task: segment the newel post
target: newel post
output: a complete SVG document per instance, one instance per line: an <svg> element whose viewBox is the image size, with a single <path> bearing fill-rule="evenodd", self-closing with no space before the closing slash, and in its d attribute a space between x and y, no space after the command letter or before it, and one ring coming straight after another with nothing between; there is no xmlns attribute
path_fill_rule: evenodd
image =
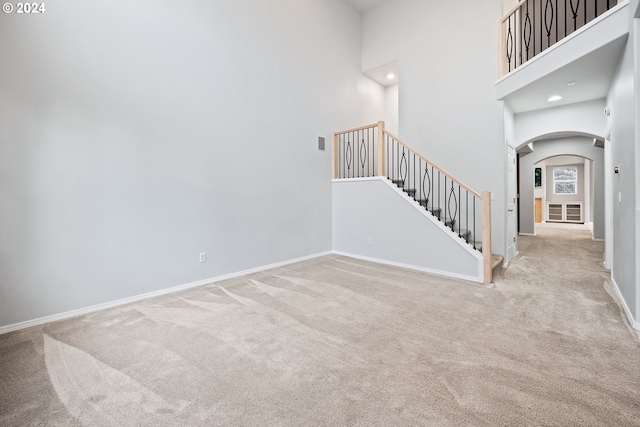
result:
<svg viewBox="0 0 640 427"><path fill-rule="evenodd" d="M339 156L338 149L338 134L334 132L333 135L333 179L338 179L338 172L339 168L338 161Z"/></svg>
<svg viewBox="0 0 640 427"><path fill-rule="evenodd" d="M385 138L384 131L384 121L378 121L377 126L378 153L377 176L386 176L385 170L384 145Z"/></svg>
<svg viewBox="0 0 640 427"><path fill-rule="evenodd" d="M484 267L484 283L488 284L492 282L492 266L491 257L492 253L491 234L491 192L487 191L482 191L482 248Z"/></svg>

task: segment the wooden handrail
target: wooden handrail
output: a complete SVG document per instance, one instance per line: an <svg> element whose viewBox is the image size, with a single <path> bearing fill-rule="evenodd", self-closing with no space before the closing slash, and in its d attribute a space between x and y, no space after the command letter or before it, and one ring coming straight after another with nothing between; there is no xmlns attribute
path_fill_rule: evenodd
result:
<svg viewBox="0 0 640 427"><path fill-rule="evenodd" d="M483 281L488 284L492 282L491 249L492 249L491 240L491 192L485 191L481 194L467 186L457 179L450 173L433 162L402 141L396 136L385 130L383 120L376 123L333 133L333 179L339 179L339 136L348 133L371 129L375 129L377 143L376 147L377 157L374 172L377 176L386 177L388 172L385 169L386 162L385 155L385 146L390 142L387 138L391 138L400 145L407 149L414 155L424 161L426 165L429 165L443 173L459 186L481 201L482 211L482 243L483 265L484 274ZM475 217L475 207L474 209L474 219ZM470 245L472 243L467 240Z"/></svg>
<svg viewBox="0 0 640 427"><path fill-rule="evenodd" d="M447 175L460 186L468 191L472 194L481 199L481 194L474 190L469 187L456 178L449 172L442 168L432 161L421 154L416 150L407 144L403 142L397 137L389 132L385 131L384 130L384 134L392 138L397 142L406 148L414 152L416 156L417 156L440 171Z"/></svg>
<svg viewBox="0 0 640 427"><path fill-rule="evenodd" d="M339 135L358 131L367 129L376 128L377 127L379 122L377 123L376 123L355 128L342 131L334 132L334 135Z"/></svg>
<svg viewBox="0 0 640 427"><path fill-rule="evenodd" d="M515 6L501 18L499 19L499 23L503 23L514 13L519 9L526 0L519 0L518 4Z"/></svg>

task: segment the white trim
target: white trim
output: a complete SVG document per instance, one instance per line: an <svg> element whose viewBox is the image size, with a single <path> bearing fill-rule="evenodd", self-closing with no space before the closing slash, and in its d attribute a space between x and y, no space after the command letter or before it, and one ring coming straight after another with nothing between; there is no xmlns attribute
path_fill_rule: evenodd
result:
<svg viewBox="0 0 640 427"><path fill-rule="evenodd" d="M480 284L484 284L483 275L482 271L480 277L476 277L464 275L442 271L423 267L400 263L381 259L358 255L337 251L332 251L333 254L349 257L362 260L381 264L413 270L441 276L469 281Z"/></svg>
<svg viewBox="0 0 640 427"><path fill-rule="evenodd" d="M228 274L212 278L205 279L173 287L108 302L39 318L0 327L0 335L10 332L35 326L80 316L90 313L131 303L196 287L210 284L229 279L262 271L280 267L332 254L332 251L328 251L285 261Z"/></svg>
<svg viewBox="0 0 640 427"><path fill-rule="evenodd" d="M613 277L611 277L611 282L615 291L617 297L622 306L632 328L640 332L640 322L635 321L633 316L623 297L617 284Z"/></svg>
<svg viewBox="0 0 640 427"><path fill-rule="evenodd" d="M530 233L518 232L519 235L528 236L536 236L536 234L534 233Z"/></svg>
<svg viewBox="0 0 640 427"><path fill-rule="evenodd" d="M353 182L372 181L376 181L380 180L389 181L389 179L385 176L374 176L370 177L348 178L332 179L332 183L344 183Z"/></svg>

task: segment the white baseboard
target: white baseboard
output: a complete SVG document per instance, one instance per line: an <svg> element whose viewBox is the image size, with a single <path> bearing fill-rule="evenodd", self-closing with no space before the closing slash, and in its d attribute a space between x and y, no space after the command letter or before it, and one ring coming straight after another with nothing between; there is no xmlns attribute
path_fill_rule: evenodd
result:
<svg viewBox="0 0 640 427"><path fill-rule="evenodd" d="M612 276L611 281L617 297L620 302L629 321L632 327L640 332L640 322L637 322L634 318L622 295L618 286L616 282Z"/></svg>
<svg viewBox="0 0 640 427"><path fill-rule="evenodd" d="M517 234L525 236L534 236L537 234L533 233L528 233L520 232Z"/></svg>
<svg viewBox="0 0 640 427"><path fill-rule="evenodd" d="M39 318L0 327L0 335L6 333L35 326L76 317L101 310L115 307L130 303L139 301L180 291L221 281L266 270L272 269L307 260L331 254L334 252L328 251L321 253L315 254L285 261L211 278L201 280L173 287L108 302Z"/></svg>
<svg viewBox="0 0 640 427"><path fill-rule="evenodd" d="M484 284L483 277L477 277L464 275L442 271L423 267L406 264L380 259L364 256L356 255L348 253L335 251L331 253L338 255L349 257L362 260L386 265L414 270L431 274L470 281L477 283Z"/></svg>

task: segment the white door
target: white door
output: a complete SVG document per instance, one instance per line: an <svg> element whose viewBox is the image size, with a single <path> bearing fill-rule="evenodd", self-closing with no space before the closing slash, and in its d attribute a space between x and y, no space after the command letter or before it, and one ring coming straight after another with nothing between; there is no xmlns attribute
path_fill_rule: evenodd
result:
<svg viewBox="0 0 640 427"><path fill-rule="evenodd" d="M517 214L516 210L517 206L517 175L516 153L515 150L511 145L507 144L507 214L506 218L507 230L507 240L506 244L507 250L506 263L517 256Z"/></svg>

